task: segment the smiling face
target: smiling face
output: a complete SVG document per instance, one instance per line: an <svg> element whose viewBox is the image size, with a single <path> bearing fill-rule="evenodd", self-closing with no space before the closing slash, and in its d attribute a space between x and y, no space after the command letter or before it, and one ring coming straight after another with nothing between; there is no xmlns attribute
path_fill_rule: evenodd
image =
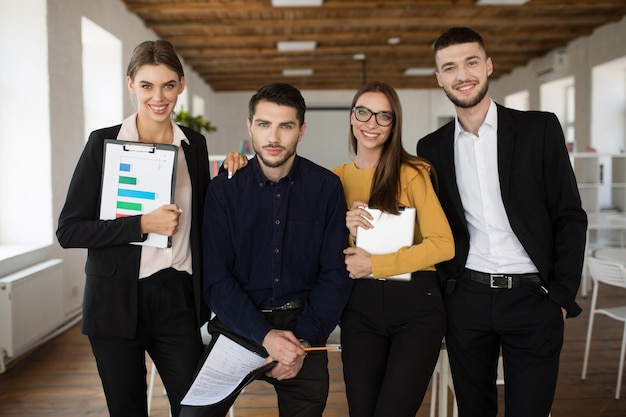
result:
<svg viewBox="0 0 626 417"><path fill-rule="evenodd" d="M484 49L476 42L471 42L452 45L439 50L435 56L437 68L436 75L439 86L443 88L449 99L459 108L470 108L476 106L486 97L488 89L488 77L493 73L492 59L487 57Z"/></svg>
<svg viewBox="0 0 626 417"><path fill-rule="evenodd" d="M362 152L366 150L374 150L381 151L384 143L389 139L390 133L393 127L393 122L388 126L381 126L376 122L376 117L372 114L370 119L365 122L361 122L356 118L354 109L352 110L350 120L352 127L352 132L357 141L357 148L358 152ZM359 97L356 102L355 108L363 107L374 113L387 112L393 115L393 111L388 99L382 92L366 92ZM383 115L378 115L379 119Z"/></svg>
<svg viewBox="0 0 626 417"><path fill-rule="evenodd" d="M262 170L268 179L276 181L287 175L294 160L297 146L303 135L306 128L306 123L300 126L295 107L276 104L262 99L257 103L252 119L247 119L248 132L252 142L254 150L258 158Z"/></svg>
<svg viewBox="0 0 626 417"><path fill-rule="evenodd" d="M169 122L179 95L183 92L185 84L185 77L180 78L177 73L164 64L156 65L142 65L136 72L134 79L127 77L127 84L130 92L136 97L138 108L138 117L142 119L151 120L158 123Z"/></svg>

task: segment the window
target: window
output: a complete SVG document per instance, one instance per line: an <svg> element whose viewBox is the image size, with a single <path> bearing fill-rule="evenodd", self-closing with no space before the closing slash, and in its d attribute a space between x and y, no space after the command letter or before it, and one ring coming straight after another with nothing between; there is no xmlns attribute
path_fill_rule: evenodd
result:
<svg viewBox="0 0 626 417"><path fill-rule="evenodd" d="M50 130L47 25L46 0L30 0L27 11L21 2L0 2L0 55L6 58L0 68L0 109L0 196L0 260L52 244L53 239ZM28 28L28 36L25 36L24 28Z"/></svg>
<svg viewBox="0 0 626 417"><path fill-rule="evenodd" d="M570 150L576 150L576 142L574 126L575 118L575 84L574 77L570 76L540 85L540 96L541 110L552 112L556 114L562 126L564 133L566 142Z"/></svg>
<svg viewBox="0 0 626 417"><path fill-rule="evenodd" d="M505 107L506 107L522 111L526 111L529 110L529 92L526 90L510 94L505 96L504 103Z"/></svg>
<svg viewBox="0 0 626 417"><path fill-rule="evenodd" d="M626 150L626 56L595 66L592 70L592 90L591 143L599 152L622 153Z"/></svg>
<svg viewBox="0 0 626 417"><path fill-rule="evenodd" d="M122 44L120 40L87 18L82 17L81 23L82 41L82 63L83 97L85 141L91 131L104 127L119 124L123 118L123 93L127 91L125 86L122 59Z"/></svg>
<svg viewBox="0 0 626 417"><path fill-rule="evenodd" d="M205 101L202 97L195 95L193 95L192 102L192 114L193 116L200 115L205 115Z"/></svg>

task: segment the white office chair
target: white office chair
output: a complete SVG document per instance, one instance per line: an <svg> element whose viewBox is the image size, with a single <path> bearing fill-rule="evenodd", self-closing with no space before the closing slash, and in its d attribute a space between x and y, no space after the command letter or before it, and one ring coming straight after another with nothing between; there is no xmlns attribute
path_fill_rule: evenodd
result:
<svg viewBox="0 0 626 417"><path fill-rule="evenodd" d="M444 339L440 353L431 382L431 394L430 417L435 417L435 410L437 406L436 400L438 400L439 417L447 417L448 397L447 398L448 391L452 396L453 417L458 417L458 407L455 396L455 391L453 381L450 374L449 361L446 347ZM498 362L497 378L496 385L504 385L504 377L502 357L500 354Z"/></svg>
<svg viewBox="0 0 626 417"><path fill-rule="evenodd" d="M431 390L430 413L430 417L435 417L436 408L440 417L448 417L448 393L452 394L453 404L453 417L458 417L458 409L456 401L454 387L450 373L449 361L445 341L443 339L438 360L436 364L435 369L431 378Z"/></svg>
<svg viewBox="0 0 626 417"><path fill-rule="evenodd" d="M156 377L157 371L156 367L149 356L148 357L149 362L151 365L150 376L148 385L147 398L147 405L148 417L151 413L151 404L154 392L154 385ZM164 387L164 394L166 394ZM170 415L171 417L171 410Z"/></svg>
<svg viewBox="0 0 626 417"><path fill-rule="evenodd" d="M617 379L615 398L619 400L624 364L626 341L626 306L621 306L605 308L597 308L597 302L598 292L601 283L611 286L625 288L626 290L626 269L622 264L615 262L603 260L591 257L587 257L586 262L592 279L593 285L591 305L585 347L582 373L581 377L582 381L586 379L587 369L594 318L596 314L601 314L624 323Z"/></svg>

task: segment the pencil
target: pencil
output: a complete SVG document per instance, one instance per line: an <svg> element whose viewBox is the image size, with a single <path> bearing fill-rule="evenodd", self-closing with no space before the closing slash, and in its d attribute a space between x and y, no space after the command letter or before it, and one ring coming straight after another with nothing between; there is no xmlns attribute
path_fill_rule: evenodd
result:
<svg viewBox="0 0 626 417"><path fill-rule="evenodd" d="M337 345L332 345L334 346L322 346L314 347L304 348L302 349L306 352L313 351L324 351L341 350L341 346Z"/></svg>

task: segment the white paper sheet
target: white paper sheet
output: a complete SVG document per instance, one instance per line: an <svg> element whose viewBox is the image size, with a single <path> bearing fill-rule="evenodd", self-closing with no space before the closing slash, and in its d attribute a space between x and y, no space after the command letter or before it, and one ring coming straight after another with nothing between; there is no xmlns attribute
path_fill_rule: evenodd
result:
<svg viewBox="0 0 626 417"><path fill-rule="evenodd" d="M225 336L220 334L188 392L181 402L182 405L203 406L214 404L228 397L250 373L264 364L266 359L238 344Z"/></svg>

